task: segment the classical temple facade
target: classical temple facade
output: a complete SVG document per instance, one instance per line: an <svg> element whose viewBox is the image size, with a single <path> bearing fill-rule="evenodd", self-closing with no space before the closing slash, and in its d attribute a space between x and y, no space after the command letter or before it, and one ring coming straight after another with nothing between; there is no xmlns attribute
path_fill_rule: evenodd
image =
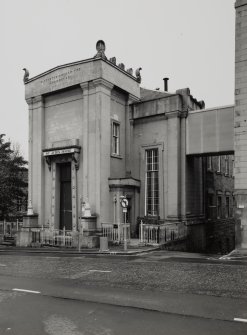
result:
<svg viewBox="0 0 247 335"><path fill-rule="evenodd" d="M204 102L193 98L188 88L180 89L173 93L169 93L166 86L164 91L150 90L141 87L141 68L137 69L134 76L132 68L126 70L123 62L117 65L115 57L108 59L105 54L105 45L103 41L98 41L96 46L97 52L95 56L89 59L56 67L30 79L25 75L25 96L29 109L29 209L24 226L71 231L75 233L82 230L89 231L91 236L101 233L103 224L117 225L123 222L124 218L120 202L121 197L125 196L128 200L127 221L130 225L131 236L135 238L138 231L137 223L139 217L159 220L164 225L177 227L201 224L205 216L204 182L205 168L201 157L186 157L186 119L190 111L204 109ZM21 244L29 244L23 237Z"/></svg>

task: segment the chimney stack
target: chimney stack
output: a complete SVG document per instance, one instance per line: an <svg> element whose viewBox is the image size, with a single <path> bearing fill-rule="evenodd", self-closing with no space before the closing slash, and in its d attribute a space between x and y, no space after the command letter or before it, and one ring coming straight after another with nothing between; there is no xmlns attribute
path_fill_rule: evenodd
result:
<svg viewBox="0 0 247 335"><path fill-rule="evenodd" d="M164 91L166 91L167 93L168 89L168 82L169 78L163 78L164 84Z"/></svg>

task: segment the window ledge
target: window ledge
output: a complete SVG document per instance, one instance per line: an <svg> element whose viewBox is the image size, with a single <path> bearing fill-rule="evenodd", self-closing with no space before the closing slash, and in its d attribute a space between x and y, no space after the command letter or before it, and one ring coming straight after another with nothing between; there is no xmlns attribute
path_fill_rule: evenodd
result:
<svg viewBox="0 0 247 335"><path fill-rule="evenodd" d="M113 158L122 159L124 158L120 155L114 154L112 152L111 157Z"/></svg>

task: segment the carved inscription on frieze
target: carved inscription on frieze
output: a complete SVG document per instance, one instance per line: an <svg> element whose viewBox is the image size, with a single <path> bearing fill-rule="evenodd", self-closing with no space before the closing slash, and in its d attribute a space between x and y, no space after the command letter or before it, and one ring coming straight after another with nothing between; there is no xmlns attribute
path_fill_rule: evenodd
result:
<svg viewBox="0 0 247 335"><path fill-rule="evenodd" d="M66 71L61 73L57 73L56 75L52 75L41 80L41 84L44 88L45 87L49 86L49 90L52 91L53 91L61 87L65 86L77 78L77 75L79 75L81 71L81 67L74 67L76 68L71 68Z"/></svg>

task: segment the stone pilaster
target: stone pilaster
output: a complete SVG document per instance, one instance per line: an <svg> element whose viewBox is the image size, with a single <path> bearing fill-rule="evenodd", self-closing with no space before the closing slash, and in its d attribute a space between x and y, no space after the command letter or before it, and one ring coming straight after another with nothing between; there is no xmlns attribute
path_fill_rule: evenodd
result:
<svg viewBox="0 0 247 335"><path fill-rule="evenodd" d="M129 96L125 109L125 169L126 177L130 177L131 175L131 168L132 160L131 162L132 153L133 133L133 126L132 111L132 107L129 105L131 104L138 101L138 99L132 95L130 93Z"/></svg>
<svg viewBox="0 0 247 335"><path fill-rule="evenodd" d="M51 186L51 213L50 228L53 229L59 229L59 224L58 220L59 216L59 197L60 193L59 190L56 189L57 184L58 185L60 186L58 182L56 180L57 178L56 163L52 161L51 166L52 181Z"/></svg>
<svg viewBox="0 0 247 335"><path fill-rule="evenodd" d="M110 197L108 183L106 182L110 176L110 161L111 145L110 141L111 131L110 115L111 105L111 91L114 85L103 79L96 79L90 83L89 90L88 111L89 109L88 118L88 155L86 156L84 152L84 144L83 147L83 162L88 159L88 200L91 207L92 213L97 215L97 227L101 228L101 222L109 222L109 215ZM103 208L102 202L106 203Z"/></svg>
<svg viewBox="0 0 247 335"><path fill-rule="evenodd" d="M182 219L185 219L186 215L186 160L186 119L188 115L189 105L189 100L190 90L187 88L183 88L185 89L180 89L175 92L180 95L181 111L182 109L182 111L179 116L180 116L180 193L179 191L180 197L180 212Z"/></svg>
<svg viewBox="0 0 247 335"><path fill-rule="evenodd" d="M180 194L181 200L181 213L182 219L185 219L186 215L186 121L187 113L182 113L181 118L181 144L180 148L181 152L181 158L180 165L181 171L180 169L181 177L181 190Z"/></svg>
<svg viewBox="0 0 247 335"><path fill-rule="evenodd" d="M35 213L39 215L38 219L39 225L44 224L44 174L44 162L42 154L42 150L44 147L44 102L42 96L37 96L27 100L29 107L29 166L30 170L29 175L29 188L30 194L29 198L32 202L33 208Z"/></svg>
<svg viewBox="0 0 247 335"><path fill-rule="evenodd" d="M29 164L28 171L28 205L31 204L32 204L32 180L33 160L32 154L33 138L33 100L34 99L30 98L26 100L29 110L29 127L28 146L28 160Z"/></svg>
<svg viewBox="0 0 247 335"><path fill-rule="evenodd" d="M111 143L110 139L111 137L110 110L111 112L111 91L114 85L102 79L99 80L95 80L94 83L96 86L96 155L100 168L98 168L99 172L97 173L98 183L101 185L100 190L100 196L97 197L97 205L100 210L99 222L96 223L101 227L101 222L106 222L110 220L109 214L110 200L109 187L107 181L110 176L110 165ZM101 199L105 199L106 203L104 207L100 204Z"/></svg>
<svg viewBox="0 0 247 335"><path fill-rule="evenodd" d="M72 229L73 231L77 231L78 229L78 215L77 202L78 204L77 197L77 173L76 164L72 159L71 166L71 178L72 196Z"/></svg>
<svg viewBox="0 0 247 335"><path fill-rule="evenodd" d="M87 82L80 84L80 85L83 91L83 145L82 143L83 149L83 161L82 166L83 174L82 197L83 201L87 201L85 200L88 199L89 195L88 186L88 179L89 161L88 156L89 136L89 127L88 129L89 123L89 83Z"/></svg>
<svg viewBox="0 0 247 335"><path fill-rule="evenodd" d="M247 126L246 122L247 114L247 59L246 46L247 8L247 0L237 0L235 4L236 9L235 52L235 104L234 127L234 139L235 161L235 166L234 170L235 174L235 185L236 211L236 248L247 248L247 158L246 154L247 146Z"/></svg>
<svg viewBox="0 0 247 335"><path fill-rule="evenodd" d="M180 178L181 180L180 171L180 148L181 144L180 139L180 111L173 111L175 112L166 113L167 119L167 165L168 169L167 190L167 220L177 220L181 216L180 185Z"/></svg>

